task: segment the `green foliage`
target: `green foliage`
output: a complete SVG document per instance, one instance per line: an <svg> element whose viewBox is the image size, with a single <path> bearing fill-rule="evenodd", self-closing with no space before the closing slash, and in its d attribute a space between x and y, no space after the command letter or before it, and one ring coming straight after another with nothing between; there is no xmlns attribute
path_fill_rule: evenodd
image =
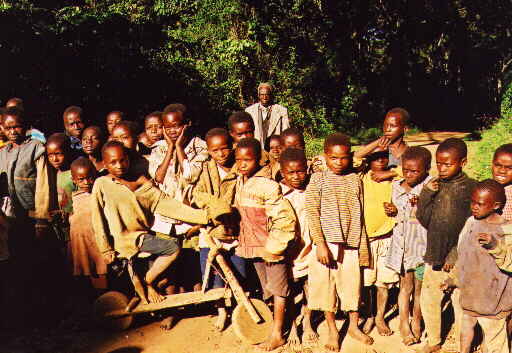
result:
<svg viewBox="0 0 512 353"><path fill-rule="evenodd" d="M502 97L501 106L501 113L502 117L507 118L512 118L512 84L509 84L504 93Z"/></svg>

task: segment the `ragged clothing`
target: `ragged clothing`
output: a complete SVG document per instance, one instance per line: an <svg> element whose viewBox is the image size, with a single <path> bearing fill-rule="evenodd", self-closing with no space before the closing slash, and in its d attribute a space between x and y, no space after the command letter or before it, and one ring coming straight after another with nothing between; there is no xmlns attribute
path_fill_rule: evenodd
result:
<svg viewBox="0 0 512 353"><path fill-rule="evenodd" d="M506 236L512 236L512 223L507 222L502 224L491 224L483 220L477 220L471 216L467 221L460 235L458 245L458 259L456 265L456 274L457 284L460 289L460 301L462 309L471 316L484 316L490 318L504 318L512 309L512 280L510 275L500 270L492 256L479 243L477 238L478 234L483 233L491 234L498 239L502 239Z"/></svg>
<svg viewBox="0 0 512 353"><path fill-rule="evenodd" d="M242 176L238 176L235 197L235 205L241 217L240 227L239 244L236 250L237 255L246 258L254 258L261 257L264 249L271 254L283 256L289 244L295 237L296 218L289 201L284 198L279 184L271 179L268 170L262 169L244 183Z"/></svg>

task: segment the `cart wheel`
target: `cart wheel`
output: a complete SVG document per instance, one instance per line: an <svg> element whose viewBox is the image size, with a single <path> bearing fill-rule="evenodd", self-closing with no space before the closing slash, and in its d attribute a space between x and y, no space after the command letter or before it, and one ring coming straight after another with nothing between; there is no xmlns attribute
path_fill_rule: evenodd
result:
<svg viewBox="0 0 512 353"><path fill-rule="evenodd" d="M243 305L237 305L232 314L232 322L235 334L243 341L250 344L258 344L264 342L270 334L273 321L272 313L268 307L263 301L256 299L250 299L256 310L262 318L262 322L256 324L252 319Z"/></svg>
<svg viewBox="0 0 512 353"><path fill-rule="evenodd" d="M105 317L105 314L111 311L126 308L129 301L125 295L116 291L109 291L98 298L94 304L94 315L98 322L104 327L108 329L121 331L127 329L131 324L134 316L130 315L114 318Z"/></svg>

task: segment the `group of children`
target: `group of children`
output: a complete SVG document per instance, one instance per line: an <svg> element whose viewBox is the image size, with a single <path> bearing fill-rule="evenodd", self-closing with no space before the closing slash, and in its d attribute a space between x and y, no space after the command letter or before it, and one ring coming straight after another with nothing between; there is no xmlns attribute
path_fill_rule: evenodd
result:
<svg viewBox="0 0 512 353"><path fill-rule="evenodd" d="M353 152L349 137L338 132L325 138L323 155L307 160L303 132L293 127L267 140L267 152L254 137L254 121L247 112L234 112L228 119L227 128L211 128L203 139L191 133L191 122L184 104L170 104L161 112L154 112L145 117L143 133L118 110L106 116L106 132L101 126L87 126L81 108L72 106L63 112L64 131L46 137L27 123L21 99L14 99L0 113L1 135L0 164L3 211L0 218L0 269L2 278L24 278L8 285L1 279L2 287L32 293L20 297L27 303L39 304L32 292L48 291L50 299L63 293L63 276L54 281L53 269L64 266L50 254L66 255L69 272L101 292L111 286L109 269L128 273L137 298L144 302L159 302L165 294L200 289L202 279L216 254L222 253L244 288L272 304L274 319L271 335L258 347L268 352L286 344L286 325L291 325L288 340L312 346L319 340L311 318L314 311L323 311L328 329L326 349L339 352L340 340L336 319L339 310L347 313L349 336L367 345L374 343L369 334L375 326L381 336L393 334L386 321L390 288L398 287L399 332L405 345L420 343L424 327L427 339L422 352L436 352L442 349L442 326L447 323L442 304L449 298L453 309L452 330L444 348L467 353L471 350L476 322L481 327L487 352L509 352L506 320L512 308L511 284L512 250L508 238L512 225L512 144L499 147L494 156L492 168L494 180L474 181L462 171L467 162L467 146L461 139L450 138L440 144L435 154L438 177L430 176L432 154L425 147L408 147L404 140L410 116L403 108L391 109L384 118L383 137ZM302 336L299 340L294 298L302 294ZM219 301L216 328L223 330L229 313ZM207 280L210 289L226 286L215 270ZM168 317L162 327L173 326Z"/></svg>

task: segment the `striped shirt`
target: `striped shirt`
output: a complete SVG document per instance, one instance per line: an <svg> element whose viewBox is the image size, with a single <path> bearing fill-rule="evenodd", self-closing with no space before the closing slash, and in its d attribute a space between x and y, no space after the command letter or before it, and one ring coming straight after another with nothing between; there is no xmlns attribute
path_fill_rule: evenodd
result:
<svg viewBox="0 0 512 353"><path fill-rule="evenodd" d="M505 187L506 198L506 202L502 212L503 217L508 220L512 220L512 185L509 185Z"/></svg>
<svg viewBox="0 0 512 353"><path fill-rule="evenodd" d="M403 180L394 181L392 187L392 202L397 207L398 213L396 219L397 223L394 229L388 254L386 260L386 266L401 274L402 268L406 271L414 269L424 262L423 257L426 250L427 234L427 230L421 225L416 217L417 206L411 204L411 200L414 196L418 197L422 189L431 178L429 175L423 182L417 185L408 192L401 185Z"/></svg>
<svg viewBox="0 0 512 353"><path fill-rule="evenodd" d="M360 265L367 265L369 260L368 247L368 238L364 227L363 210L363 193L361 180L355 172L345 175L337 175L328 170L313 174L306 190L306 213L310 228L310 232L314 243L317 244L326 241L332 243L337 243L360 249Z"/></svg>

